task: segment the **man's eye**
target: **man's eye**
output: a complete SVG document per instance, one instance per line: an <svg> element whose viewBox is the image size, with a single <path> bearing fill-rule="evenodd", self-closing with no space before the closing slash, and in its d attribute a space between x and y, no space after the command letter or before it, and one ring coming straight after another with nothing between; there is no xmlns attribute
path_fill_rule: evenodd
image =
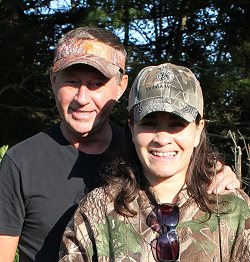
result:
<svg viewBox="0 0 250 262"><path fill-rule="evenodd" d="M89 84L89 88L93 89L98 88L104 85L104 83L100 82L94 82Z"/></svg>
<svg viewBox="0 0 250 262"><path fill-rule="evenodd" d="M72 80L66 80L65 82L70 85L78 86L82 84L78 81Z"/></svg>

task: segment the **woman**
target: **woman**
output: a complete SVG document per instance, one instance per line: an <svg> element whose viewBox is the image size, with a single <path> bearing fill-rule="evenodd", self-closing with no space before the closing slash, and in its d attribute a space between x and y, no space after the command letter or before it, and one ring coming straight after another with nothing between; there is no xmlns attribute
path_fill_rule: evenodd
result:
<svg viewBox="0 0 250 262"><path fill-rule="evenodd" d="M131 159L126 160L118 159L109 171L110 175L108 186L99 188L93 191L82 200L74 217L66 229L63 238L61 257L61 261L184 261L237 261L244 262L249 261L250 253L250 199L242 190L226 190L220 195L208 195L207 191L212 179L216 174L216 159L222 161L217 153L211 149L206 139L203 116L203 98L200 84L190 70L186 68L167 63L157 66L146 67L138 75L131 89L129 97L129 124L135 149L138 157L130 153Z"/></svg>

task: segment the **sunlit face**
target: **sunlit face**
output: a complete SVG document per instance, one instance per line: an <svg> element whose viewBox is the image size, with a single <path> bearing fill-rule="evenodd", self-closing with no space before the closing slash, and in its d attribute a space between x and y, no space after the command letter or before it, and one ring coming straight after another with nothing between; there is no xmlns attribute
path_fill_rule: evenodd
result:
<svg viewBox="0 0 250 262"><path fill-rule="evenodd" d="M127 76L123 76L122 82L118 82L117 75L110 79L106 78L103 74L93 67L86 65L82 65L78 64L67 68L57 73L51 74L51 79L52 87L59 112L62 119L62 123L61 126L65 133L70 135L74 134L77 136L86 136L101 128L104 124L108 122L109 116L116 102L124 91L127 85Z"/></svg>
<svg viewBox="0 0 250 262"><path fill-rule="evenodd" d="M204 120L200 121L199 126L194 123L190 123L177 116L176 115L164 112L156 112L148 115L139 122L131 126L132 137L139 158L142 164L144 174L152 185L153 184L168 179L172 179L185 178L193 150L199 143L201 132L204 126Z"/></svg>

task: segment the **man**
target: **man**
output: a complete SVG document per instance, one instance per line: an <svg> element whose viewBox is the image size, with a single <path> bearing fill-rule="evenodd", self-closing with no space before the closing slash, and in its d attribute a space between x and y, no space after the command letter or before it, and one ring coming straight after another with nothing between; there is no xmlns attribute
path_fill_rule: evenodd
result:
<svg viewBox="0 0 250 262"><path fill-rule="evenodd" d="M122 129L109 122L109 116L116 102L121 96L127 87L128 77L125 73L126 52L118 37L112 33L100 28L83 27L71 31L59 40L50 77L53 91L61 120L60 124L54 126L20 143L9 150L1 162L0 177L0 261L12 262L18 245L20 256L20 261L38 261L49 262L58 260L59 246L62 234L79 201L86 193L102 184L99 172L103 165L111 159L122 145ZM223 190L226 185L235 187L239 186L239 181L235 180L235 175L229 170L226 177L222 174L218 177L222 182L221 186Z"/></svg>

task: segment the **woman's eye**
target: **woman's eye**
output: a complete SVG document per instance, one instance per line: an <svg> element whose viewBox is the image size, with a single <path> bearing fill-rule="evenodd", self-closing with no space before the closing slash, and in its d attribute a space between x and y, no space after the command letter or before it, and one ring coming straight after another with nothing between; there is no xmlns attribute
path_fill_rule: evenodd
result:
<svg viewBox="0 0 250 262"><path fill-rule="evenodd" d="M159 124L155 121L156 120L151 119L142 119L139 123L139 125L144 126L155 126Z"/></svg>
<svg viewBox="0 0 250 262"><path fill-rule="evenodd" d="M187 125L185 122L179 121L177 122L173 122L169 124L169 128L170 132L179 132L183 130Z"/></svg>

